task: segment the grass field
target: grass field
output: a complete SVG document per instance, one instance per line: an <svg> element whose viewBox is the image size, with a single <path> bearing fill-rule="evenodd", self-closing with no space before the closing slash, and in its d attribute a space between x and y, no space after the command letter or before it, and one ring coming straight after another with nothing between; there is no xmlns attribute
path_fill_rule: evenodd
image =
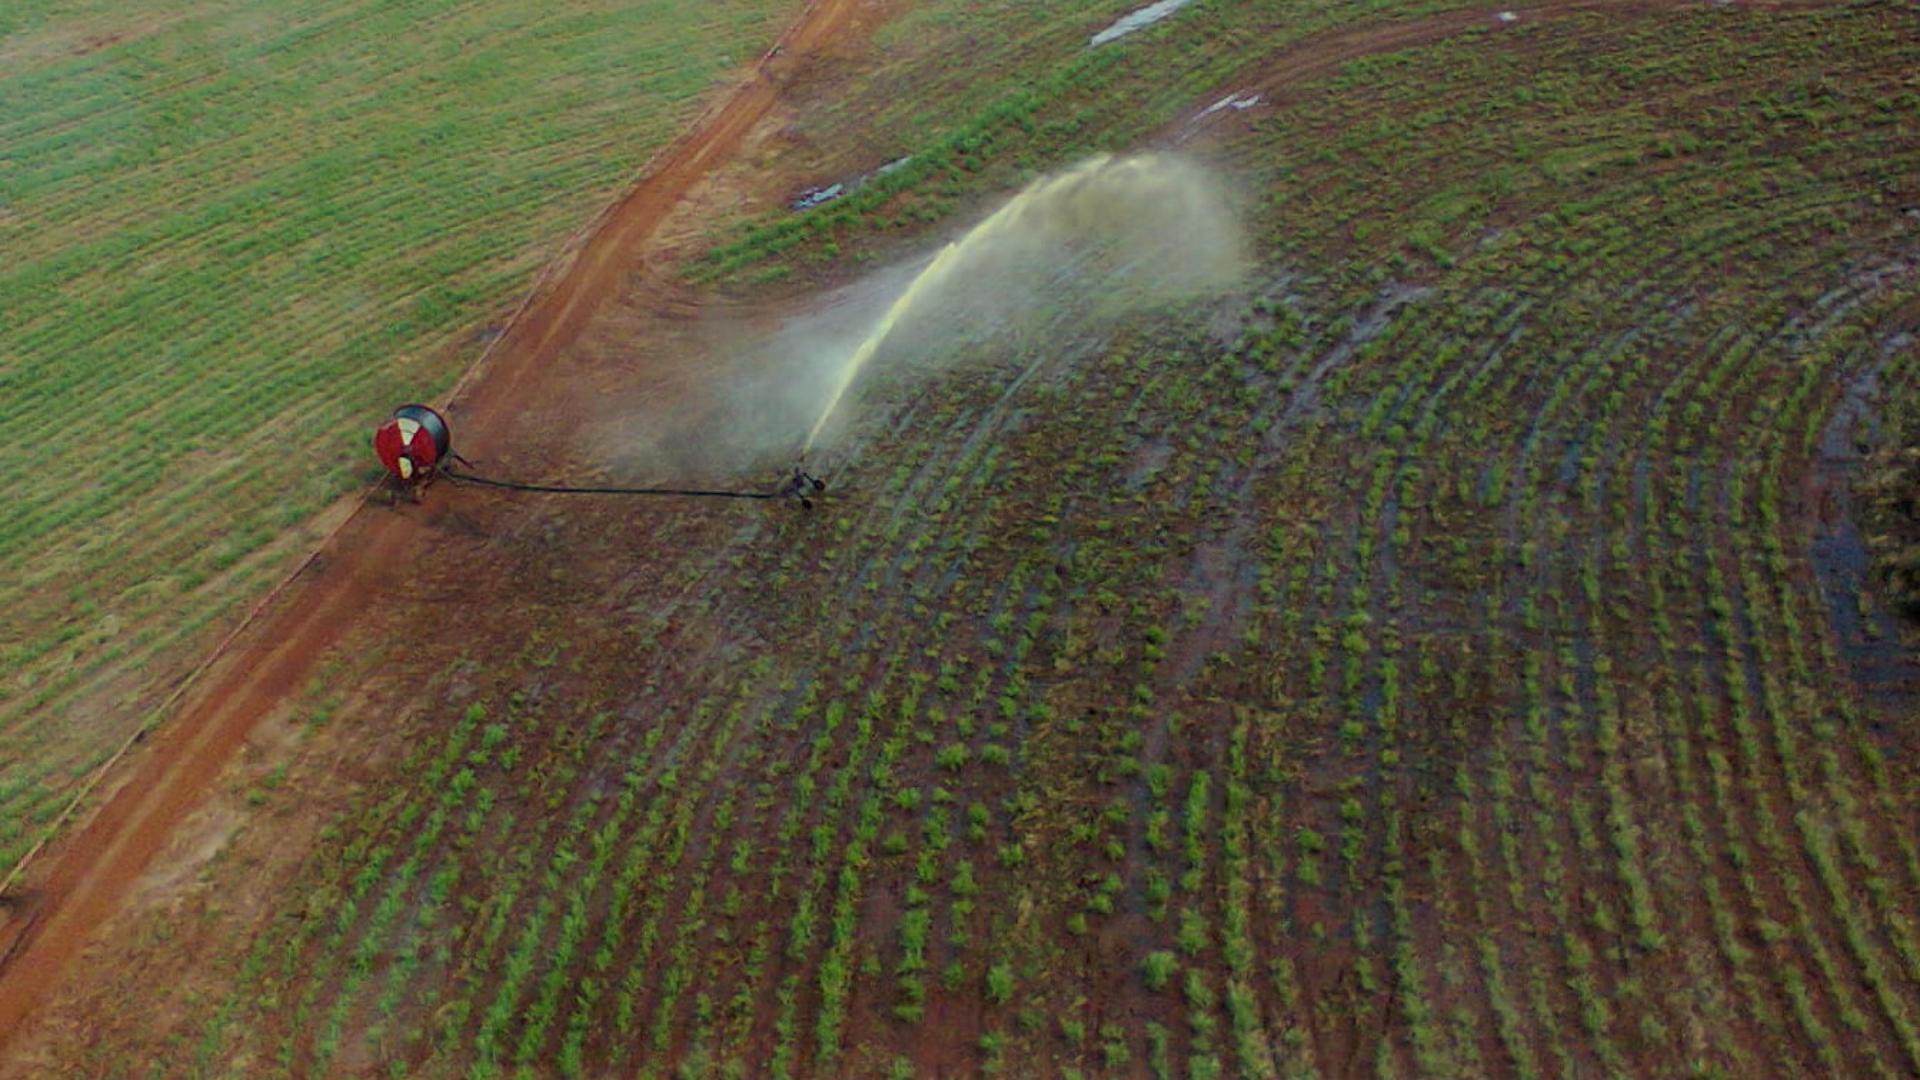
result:
<svg viewBox="0 0 1920 1080"><path fill-rule="evenodd" d="M649 155L686 125L704 96L770 43L792 6L763 0L648 4L350 3L319 11L267 0L164 5L155 13L69 0L20 0L0 15L0 250L0 467L12 479L0 563L0 866L10 866L78 777L134 730L166 681L315 540L306 527L320 509L366 480L364 434L395 402L443 393L564 239L629 182Z"/></svg>
<svg viewBox="0 0 1920 1080"><path fill-rule="evenodd" d="M1920 15L1899 5L1519 7L1509 23L1488 12L1201 1L1161 26L1095 51L1084 42L1124 5L925 4L899 16L870 65L800 90L789 169L853 176L910 153L912 163L813 213L729 214L684 277L738 305L793 298L927 248L1034 174L1094 150L1179 143L1215 162L1246 191L1261 261L1244 297L1011 346L961 375L872 385L866 418L833 453L835 493L820 512L753 520L710 507L638 522L621 509L568 510L530 551L574 553L539 601L503 602L486 650L450 645L414 701L401 760L341 803L287 891L256 913L209 912L229 942L136 1045L168 1072L524 1076L1348 1076L1912 1075L1920 1071L1919 663L1869 569L1851 485L1920 401ZM336 709L357 680L336 672L308 703L332 729L389 722ZM130 1071L123 1045L75 1049L91 1072ZM300 812L299 789L259 792L263 819ZM1261 95L1259 108L1196 116L1225 93ZM962 41L979 51L967 78L942 72Z"/></svg>

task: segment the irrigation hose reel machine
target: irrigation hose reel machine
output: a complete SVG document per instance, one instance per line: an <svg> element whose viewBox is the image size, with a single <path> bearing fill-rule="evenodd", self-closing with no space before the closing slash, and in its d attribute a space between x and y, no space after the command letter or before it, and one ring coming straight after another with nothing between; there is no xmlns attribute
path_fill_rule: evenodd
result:
<svg viewBox="0 0 1920 1080"><path fill-rule="evenodd" d="M440 475L454 482L532 493L617 495L764 500L793 499L808 510L826 489L825 482L796 465L791 473L776 489L756 491L716 490L690 488L564 485L528 483L483 476L472 471L472 463L453 451L450 426L443 415L431 407L418 403L402 405L373 432L372 449L395 489L419 503L424 489Z"/></svg>

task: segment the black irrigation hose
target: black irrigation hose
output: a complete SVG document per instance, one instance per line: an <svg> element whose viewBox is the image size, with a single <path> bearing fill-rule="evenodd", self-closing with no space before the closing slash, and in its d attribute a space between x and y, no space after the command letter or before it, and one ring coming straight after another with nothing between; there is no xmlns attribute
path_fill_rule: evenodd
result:
<svg viewBox="0 0 1920 1080"><path fill-rule="evenodd" d="M508 490L540 493L694 497L769 500L797 494L792 488L769 492L724 491L716 490L639 487L545 485L502 480L446 469L442 474L455 483L468 483Z"/></svg>

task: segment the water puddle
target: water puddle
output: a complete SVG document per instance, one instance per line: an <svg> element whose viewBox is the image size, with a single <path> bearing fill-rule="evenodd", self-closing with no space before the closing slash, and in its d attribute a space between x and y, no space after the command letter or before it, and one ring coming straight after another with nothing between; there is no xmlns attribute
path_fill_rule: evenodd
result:
<svg viewBox="0 0 1920 1080"><path fill-rule="evenodd" d="M796 212L808 210L839 198L847 192L846 184L837 182L829 185L807 189L790 203L790 208Z"/></svg>
<svg viewBox="0 0 1920 1080"><path fill-rule="evenodd" d="M1089 40L1089 48L1097 47L1119 39L1168 18L1189 4L1192 0L1159 0L1154 3L1121 17L1105 29L1091 36Z"/></svg>
<svg viewBox="0 0 1920 1080"><path fill-rule="evenodd" d="M913 156L909 155L890 162L871 172L852 179L806 189L789 202L790 210L797 212L803 212L833 201L859 190L872 181L896 171L911 161Z"/></svg>
<svg viewBox="0 0 1920 1080"><path fill-rule="evenodd" d="M1207 107L1195 117L1196 121L1204 119L1224 109L1243 111L1257 106L1262 100L1259 94L1238 95L1230 94Z"/></svg>

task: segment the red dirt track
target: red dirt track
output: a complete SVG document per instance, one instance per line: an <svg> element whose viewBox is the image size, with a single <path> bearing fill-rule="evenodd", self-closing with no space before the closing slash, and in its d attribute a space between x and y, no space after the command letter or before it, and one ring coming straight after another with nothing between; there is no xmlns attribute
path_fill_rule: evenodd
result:
<svg viewBox="0 0 1920 1080"><path fill-rule="evenodd" d="M70 963L112 917L172 832L199 806L256 724L295 691L348 629L372 616L376 600L402 576L388 552L424 549L436 512L388 513L362 503L253 629L211 670L208 682L185 700L180 716L157 733L120 788L88 823L54 849L54 862L0 919L0 1055L59 984ZM813 0L744 82L658 158L643 180L594 224L585 243L551 287L534 292L499 341L456 388L453 408L482 433L522 408L543 370L577 337L594 312L615 294L653 232L694 185L729 156L780 97L774 68L820 49L850 27L858 0Z"/></svg>

